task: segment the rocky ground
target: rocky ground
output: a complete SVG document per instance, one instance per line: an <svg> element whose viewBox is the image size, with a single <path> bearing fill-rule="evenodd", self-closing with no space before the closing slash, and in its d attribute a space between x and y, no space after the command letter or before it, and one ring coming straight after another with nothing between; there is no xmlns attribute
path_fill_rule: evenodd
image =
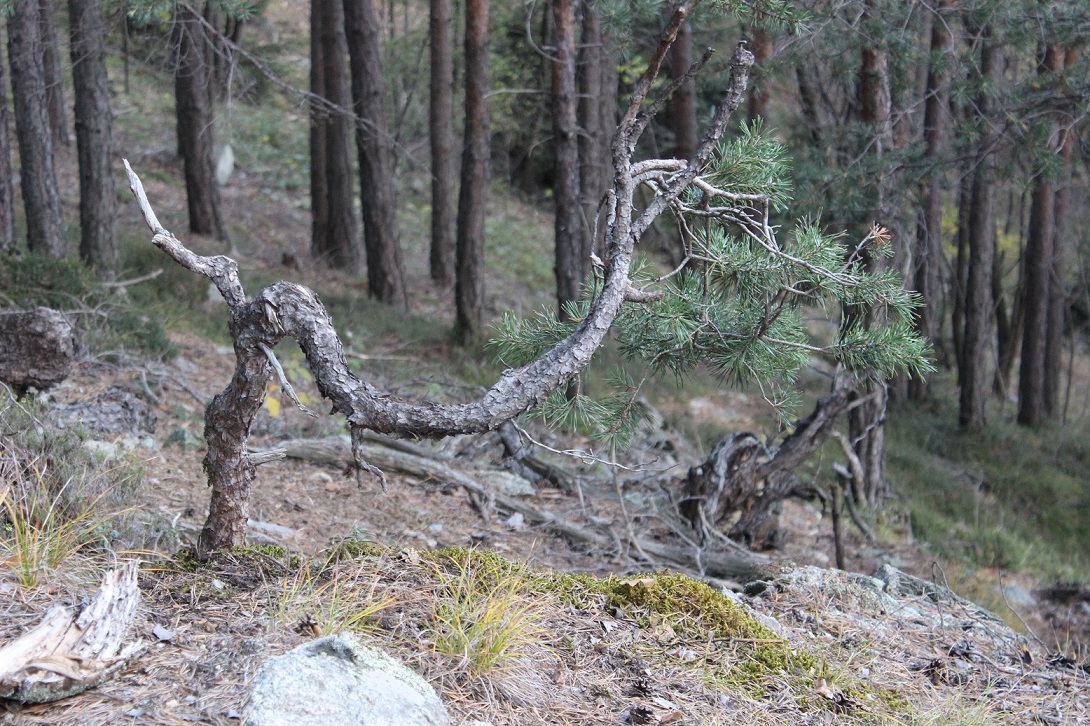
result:
<svg viewBox="0 0 1090 726"><path fill-rule="evenodd" d="M91 692L53 704L8 710L4 723L235 723L243 712L251 679L262 661L324 633L353 628L421 673L438 689L457 722L475 718L497 724L554 723L1090 723L1090 677L1075 648L1033 639L942 587L944 569L905 538L875 548L849 537L850 574L827 569L832 550L829 520L811 503L788 502L782 522L787 535L762 584L711 581L731 598L765 627L760 638L727 630L714 614L729 606L707 594L671 601L642 596L664 586L646 573L671 564L644 556L632 542L684 540L667 509L671 484L697 459L673 431L652 430L630 456L651 474L625 471L613 479L598 465L537 450L571 477L568 489L504 473L503 447L495 435L457 439L434 449L446 464L496 488L497 493L605 536L612 547L572 538L509 509L474 506L464 489L444 480L390 472L387 494L372 480L358 482L339 466L292 458L260 468L251 505L251 540L264 548L225 557L195 571L171 556L193 542L205 515L208 494L200 466L202 404L226 383L233 365L232 353L196 336L176 336L180 355L166 364L85 362L53 395L54 404L98 399L121 411L131 430L101 436L103 453L131 448L144 465L144 481L133 497L137 508L118 529L143 543L143 601L135 633L148 645L118 676ZM435 607L459 584L458 552L450 547L480 547L531 567L514 573L503 608L526 611L530 637L517 638L504 668L482 669L436 649L443 621ZM71 601L92 586L97 570L71 562L72 576L30 591L4 576L5 616L0 622L0 643L28 627L54 602ZM289 406L273 403L255 426L255 447L268 447L301 437L335 437L341 429L334 419L310 420ZM1005 580L1012 605L1035 632L1048 633L1048 618L1078 621L1088 607L1077 589L1064 602L1044 601L1032 593L1033 582ZM530 427L534 435L558 451L586 443ZM554 573L589 573L607 584L581 590ZM332 562L328 547L343 539L368 545ZM358 620L351 615L370 604L378 609ZM473 572L497 565L484 558Z"/></svg>

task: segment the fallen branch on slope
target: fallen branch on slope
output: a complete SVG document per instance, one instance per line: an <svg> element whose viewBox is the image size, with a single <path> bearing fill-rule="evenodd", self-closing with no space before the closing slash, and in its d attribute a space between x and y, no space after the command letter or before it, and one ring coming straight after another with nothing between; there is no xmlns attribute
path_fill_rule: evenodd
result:
<svg viewBox="0 0 1090 726"><path fill-rule="evenodd" d="M432 479L460 486L479 501L483 500L489 508L521 513L528 522L543 525L575 541L606 551L614 548L615 540L613 536L581 526L552 511L540 508L525 500L496 492L470 476L444 463L379 445L368 445L363 452L367 459L387 471L396 471L424 479ZM763 577L777 568L775 562L767 557L747 551L725 551L708 548L677 545L635 537L631 544L651 557L670 562L709 576L745 582ZM351 444L341 439L298 439L278 444L288 457L326 464L340 468L351 466L353 460Z"/></svg>

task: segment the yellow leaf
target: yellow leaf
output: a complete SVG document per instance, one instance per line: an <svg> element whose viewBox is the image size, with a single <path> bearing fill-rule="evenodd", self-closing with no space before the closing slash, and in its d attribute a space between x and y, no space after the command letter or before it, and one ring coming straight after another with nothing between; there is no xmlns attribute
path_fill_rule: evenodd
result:
<svg viewBox="0 0 1090 726"><path fill-rule="evenodd" d="M278 418L281 412L281 404L274 394L279 391L279 385L273 384L268 387L264 403L266 409L271 417Z"/></svg>

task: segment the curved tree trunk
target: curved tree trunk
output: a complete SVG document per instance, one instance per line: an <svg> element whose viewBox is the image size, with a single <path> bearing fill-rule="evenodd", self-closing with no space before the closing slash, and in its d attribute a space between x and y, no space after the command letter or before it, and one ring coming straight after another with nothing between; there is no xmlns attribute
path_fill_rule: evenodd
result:
<svg viewBox="0 0 1090 726"><path fill-rule="evenodd" d="M757 435L748 432L735 434L717 443L706 461L689 470L678 509L700 534L702 542L708 538L707 527L730 521L726 533L730 538L758 549L774 546L777 533L775 517L783 500L810 491L810 487L796 476L795 472L825 441L835 420L847 407L857 385L850 376L838 371L829 394L818 401L811 415L796 424L791 434L785 437L777 449L769 449Z"/></svg>
<svg viewBox="0 0 1090 726"><path fill-rule="evenodd" d="M102 279L113 279L118 270L119 258L115 229L116 223L116 193L112 171L112 135L105 44L107 33L102 0L69 0L69 10L77 144L80 182L80 256Z"/></svg>
<svg viewBox="0 0 1090 726"><path fill-rule="evenodd" d="M458 404L402 401L355 377L347 365L341 343L323 306L311 290L287 282L274 283L249 302L238 278L238 264L226 256L201 257L187 250L156 218L137 175L128 168L131 187L152 234L154 243L183 267L211 279L227 303L237 362L233 380L206 410L207 470L212 493L209 518L199 540L199 552L242 544L245 531L247 503L254 469L261 459L246 452L246 440L270 378L273 347L287 335L298 341L308 361L320 392L349 423L357 466L374 471L363 459L360 447L365 431L434 437L491 430L543 401L552 392L583 372L632 292L630 274L636 244L654 219L678 200L707 163L734 111L742 104L752 55L739 45L731 61L729 84L710 128L693 159L637 213L632 155L647 122L639 113L685 11L677 11L625 113L611 147L614 171L606 236L606 263L600 291L586 316L564 340L532 362L506 372L479 400ZM466 44L482 49L486 34L485 18L478 16L469 25L473 39ZM488 10L482 1L477 11ZM483 78L476 70L469 77Z"/></svg>

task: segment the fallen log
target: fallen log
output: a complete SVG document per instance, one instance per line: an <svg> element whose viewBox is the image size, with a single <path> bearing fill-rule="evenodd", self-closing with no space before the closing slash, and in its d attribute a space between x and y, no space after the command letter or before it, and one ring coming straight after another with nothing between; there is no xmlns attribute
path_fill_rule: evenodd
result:
<svg viewBox="0 0 1090 726"><path fill-rule="evenodd" d="M58 605L49 610L38 626L0 648L0 698L24 704L45 703L74 695L103 683L123 667L129 659L144 647L143 641L127 641L140 597L137 581L137 560L104 574L98 594L89 604L78 609Z"/></svg>

